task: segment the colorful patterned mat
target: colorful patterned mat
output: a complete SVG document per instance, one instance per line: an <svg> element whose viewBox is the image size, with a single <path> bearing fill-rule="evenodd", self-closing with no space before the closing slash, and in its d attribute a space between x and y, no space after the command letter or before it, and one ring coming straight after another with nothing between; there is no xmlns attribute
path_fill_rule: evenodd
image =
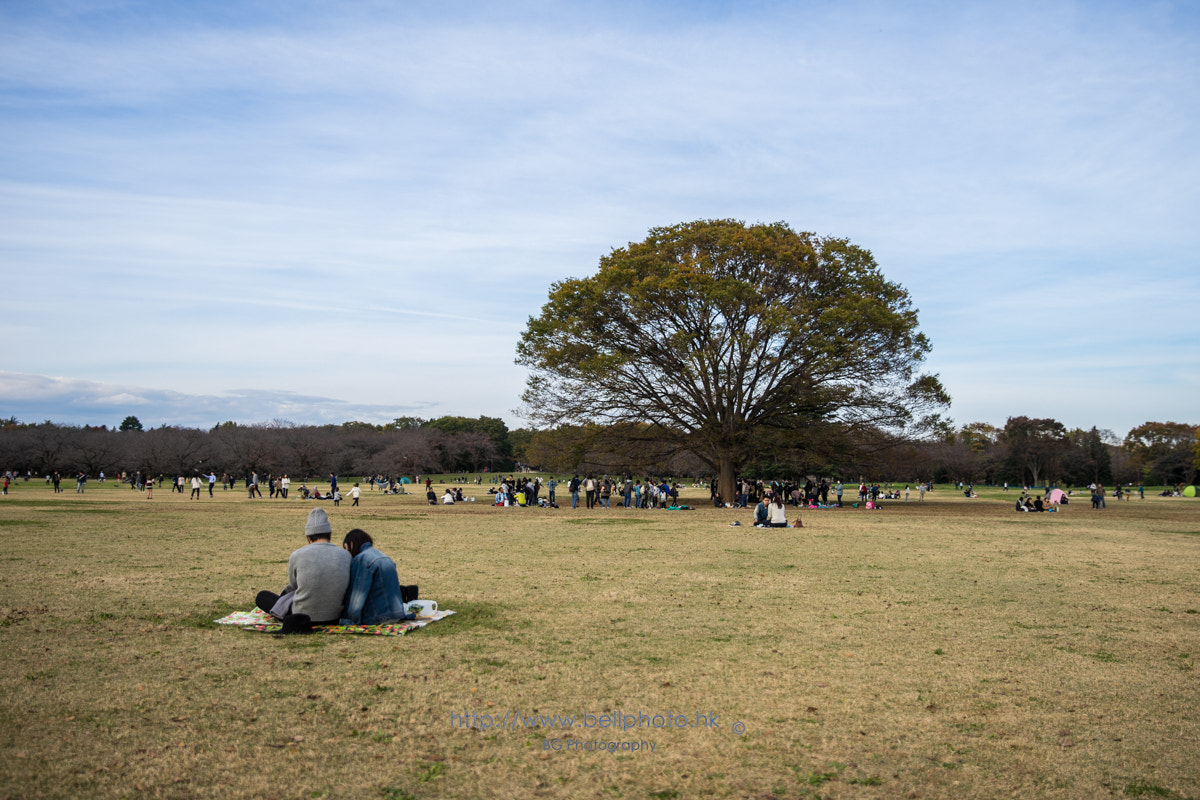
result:
<svg viewBox="0 0 1200 800"><path fill-rule="evenodd" d="M340 634L355 634L385 636L400 636L410 630L420 628L454 614L453 610L440 610L431 615L420 617L414 620L382 625L339 625L317 626L313 627L313 633ZM214 622L219 624L235 625L246 631L279 634L282 629L282 623L260 609L256 608L248 612L235 612Z"/></svg>

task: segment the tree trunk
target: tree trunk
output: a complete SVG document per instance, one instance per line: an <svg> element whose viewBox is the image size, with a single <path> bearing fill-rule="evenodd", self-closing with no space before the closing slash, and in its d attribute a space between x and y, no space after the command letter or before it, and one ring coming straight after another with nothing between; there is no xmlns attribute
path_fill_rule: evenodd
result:
<svg viewBox="0 0 1200 800"><path fill-rule="evenodd" d="M1031 462L1028 466L1031 472L1033 480L1032 481L1031 486L1035 487L1039 485L1039 476L1040 472L1039 465L1035 462Z"/></svg>
<svg viewBox="0 0 1200 800"><path fill-rule="evenodd" d="M723 455L718 458L719 473L718 478L718 488L722 502L731 504L735 501L737 493L736 485L738 464L733 458L727 455Z"/></svg>

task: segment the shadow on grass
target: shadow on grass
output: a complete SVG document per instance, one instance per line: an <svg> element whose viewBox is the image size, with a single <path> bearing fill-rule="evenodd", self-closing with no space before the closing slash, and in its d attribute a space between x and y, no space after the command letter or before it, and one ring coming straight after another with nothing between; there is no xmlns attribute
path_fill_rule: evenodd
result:
<svg viewBox="0 0 1200 800"><path fill-rule="evenodd" d="M512 620L516 615L501 604L465 601L451 601L443 604L447 609L455 611L454 615L419 629L412 631L406 635L437 636L446 636L458 634L473 629L496 630L508 630L514 627Z"/></svg>
<svg viewBox="0 0 1200 800"><path fill-rule="evenodd" d="M116 514L125 513L121 508L113 508L112 503L83 500L10 499L5 499L3 503L5 507L17 507L61 513Z"/></svg>
<svg viewBox="0 0 1200 800"><path fill-rule="evenodd" d="M243 611L247 610L244 605L236 606L221 600L204 609L197 609L188 615L179 620L179 624L184 627L192 627L206 629L217 629L216 620L236 611Z"/></svg>
<svg viewBox="0 0 1200 800"><path fill-rule="evenodd" d="M1126 786L1123 793L1127 797L1165 798L1167 800L1194 800L1194 798L1184 796L1172 790L1142 781L1138 781Z"/></svg>

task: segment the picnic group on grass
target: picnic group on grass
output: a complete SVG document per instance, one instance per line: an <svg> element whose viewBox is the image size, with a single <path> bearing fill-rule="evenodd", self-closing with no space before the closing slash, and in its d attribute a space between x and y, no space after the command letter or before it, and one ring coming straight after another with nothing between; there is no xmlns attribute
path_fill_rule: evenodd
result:
<svg viewBox="0 0 1200 800"><path fill-rule="evenodd" d="M578 473L561 483L555 476L500 474L490 476L488 493L491 506L559 508L557 493L560 488L568 493L572 510L582 503L586 509L690 509L678 501L681 488L679 481L588 473L582 479ZM847 486L839 479L822 478L799 481L768 481L740 477L729 492L723 492L716 479L691 485L709 487L712 506L719 508L762 508L770 514L774 505L813 509L844 508ZM116 479L152 499L155 487L168 480L171 492L182 494L188 486L191 500L200 500L205 492L211 500L219 484L224 492L234 490L238 479L226 473L219 476L212 469L169 478L146 471L117 472ZM915 492L918 503L934 488L928 482L898 486L860 481L856 491L851 485L849 495L858 499L854 507L881 508L881 500L909 502ZM291 476L252 471L243 479L249 499L264 498L261 486L265 483L269 499L288 499L291 495ZM431 477L423 480L427 504L448 506L476 500L464 493L463 484L482 484L484 476L454 478L457 485L435 488ZM1075 491L1046 488L1045 496L1033 496L1026 484L1014 505L1016 511L1055 511L1054 506L1067 503ZM301 483L296 496L307 501L331 501L336 508L344 498L336 473L330 472L327 491ZM422 479L378 474L362 478L368 488L387 494L410 494L405 487ZM1117 485L1111 494L1116 500L1145 499L1145 485ZM1101 483L1088 484L1092 509L1105 509L1109 493ZM968 499L978 498L972 482L954 481L954 487ZM358 481L347 491L351 507L359 507L363 488ZM76 494L85 494L90 475L83 470L75 473ZM6 471L0 478L0 495L8 495L11 482L22 476ZM1161 492L1161 496L1179 497L1196 490L1179 484ZM63 492L61 473L54 471L44 477L57 494ZM1003 491L1007 492L1011 484L1003 482ZM756 513L754 524L762 522ZM106 481L101 471L99 481Z"/></svg>
<svg viewBox="0 0 1200 800"><path fill-rule="evenodd" d="M388 624L416 618L408 604L418 599L418 586L400 586L395 562L375 547L371 535L356 527L347 533L340 546L332 544L332 527L325 509L315 508L308 513L304 532L308 543L291 554L288 564L288 583L279 595L265 590L257 593L255 600L258 607L283 623L282 633L306 633L320 625L371 625Z"/></svg>

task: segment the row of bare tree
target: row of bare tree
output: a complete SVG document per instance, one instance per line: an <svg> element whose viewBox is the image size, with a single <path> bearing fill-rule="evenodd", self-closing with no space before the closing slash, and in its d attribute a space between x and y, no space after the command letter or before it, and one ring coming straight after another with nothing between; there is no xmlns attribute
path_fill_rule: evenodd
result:
<svg viewBox="0 0 1200 800"><path fill-rule="evenodd" d="M208 431L190 428L166 427L142 431L70 426L51 423L24 425L10 421L0 429L0 470L45 475L57 471L62 475L137 472L173 476L212 471L238 476L251 474L288 474L297 478L324 477L331 472L348 475L407 475L432 473L475 472L509 467L499 444L486 434L472 431L447 432L431 426L381 429L359 424L314 427L279 423L256 425L222 424Z"/></svg>
<svg viewBox="0 0 1200 800"><path fill-rule="evenodd" d="M56 471L63 475L135 472L186 476L197 472L287 474L300 479L329 475L393 475L471 473L512 469L515 460L555 474L588 473L706 477L714 474L714 466L648 426L562 427L544 431L508 430L499 419L446 417L433 420L405 419L384 427L352 422L339 426L299 426L284 421L250 426L228 422L207 430L173 427L142 430L132 424L113 429L0 421L0 470L43 475ZM820 476L850 481L869 480L1080 485L1091 483L1194 484L1200 464L1200 429L1189 424L1146 422L1119 439L1112 431L1068 429L1055 420L1011 417L1002 429L980 422L956 428L947 425L922 440L897 439L881 431L811 423L791 429L772 428L755 431L752 449L757 455L742 470L748 477L777 478Z"/></svg>

